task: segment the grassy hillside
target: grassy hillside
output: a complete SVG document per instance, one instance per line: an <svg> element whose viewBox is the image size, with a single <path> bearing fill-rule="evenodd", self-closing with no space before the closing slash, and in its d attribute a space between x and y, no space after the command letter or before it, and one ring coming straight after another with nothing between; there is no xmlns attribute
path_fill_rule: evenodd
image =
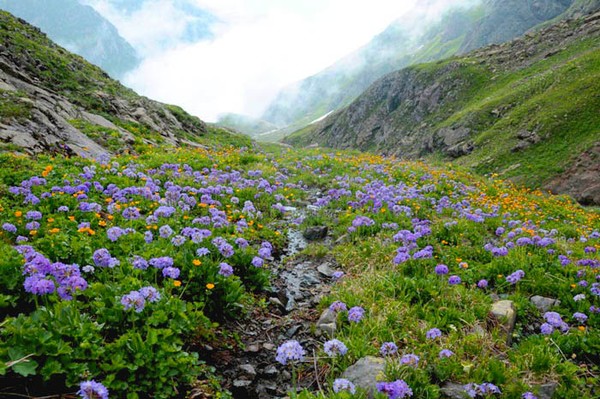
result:
<svg viewBox="0 0 600 399"><path fill-rule="evenodd" d="M441 62L417 65L387 76L375 84L347 108L331 116L317 126L310 126L287 137L284 141L297 145L307 145L316 142L324 146L354 148L416 158L451 160L481 173L498 173L532 187L541 187L572 165L580 154L589 149L599 140L600 110L600 38L597 16L561 23L543 31L531 33L512 43L488 48Z"/></svg>

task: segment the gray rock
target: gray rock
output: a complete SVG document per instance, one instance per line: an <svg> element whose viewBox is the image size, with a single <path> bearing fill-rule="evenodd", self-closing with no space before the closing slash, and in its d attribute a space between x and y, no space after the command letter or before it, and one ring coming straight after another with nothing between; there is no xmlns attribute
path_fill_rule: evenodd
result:
<svg viewBox="0 0 600 399"><path fill-rule="evenodd" d="M327 277L331 277L334 273L336 271L331 268L329 263L323 263L317 267L317 270L323 275Z"/></svg>
<svg viewBox="0 0 600 399"><path fill-rule="evenodd" d="M259 352L260 349L258 344L251 344L246 347L245 351L248 352L254 353Z"/></svg>
<svg viewBox="0 0 600 399"><path fill-rule="evenodd" d="M373 398L376 390L376 383L384 379L385 361L381 358L371 356L367 356L360 359L354 364L346 369L341 376L351 381L357 387L364 389L368 394L368 398Z"/></svg>
<svg viewBox="0 0 600 399"><path fill-rule="evenodd" d="M556 389L558 385L556 382L552 382L540 385L539 390L537 395L538 399L552 399L553 396Z"/></svg>
<svg viewBox="0 0 600 399"><path fill-rule="evenodd" d="M447 382L442 386L440 390L443 396L442 397L453 399L464 399L468 397L466 393L462 384L458 384L450 382Z"/></svg>
<svg viewBox="0 0 600 399"><path fill-rule="evenodd" d="M263 370L262 375L269 377L273 377L278 375L279 373L278 369L273 365L269 365Z"/></svg>
<svg viewBox="0 0 600 399"><path fill-rule="evenodd" d="M556 299L536 295L530 298L531 303L541 312L545 312L549 311L552 307L558 306L560 305L560 301Z"/></svg>
<svg viewBox="0 0 600 399"><path fill-rule="evenodd" d="M243 364L238 367L240 376L246 377L250 380L254 380L257 374L255 369L253 365L249 364Z"/></svg>
<svg viewBox="0 0 600 399"><path fill-rule="evenodd" d="M326 237L328 232L328 227L326 226L311 226L313 227L309 227L303 232L303 236L304 236L306 240L313 241L322 239Z"/></svg>
<svg viewBox="0 0 600 399"><path fill-rule="evenodd" d="M501 324L502 328L504 332L507 336L507 343L510 343L512 333L513 333L516 320L516 312L513 301L508 300L500 300L492 305L491 313Z"/></svg>

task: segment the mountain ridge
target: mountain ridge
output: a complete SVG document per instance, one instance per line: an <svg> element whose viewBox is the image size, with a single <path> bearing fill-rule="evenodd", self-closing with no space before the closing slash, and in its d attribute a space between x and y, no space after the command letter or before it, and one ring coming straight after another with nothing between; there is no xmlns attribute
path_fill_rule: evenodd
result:
<svg viewBox="0 0 600 399"><path fill-rule="evenodd" d="M1 10L0 17L0 142L4 148L12 148L30 153L55 152L95 157L102 154L133 150L147 144L160 144L178 146L200 146L210 137L228 140L231 134L207 125L198 118L190 115L179 107L160 103L138 95L111 78L101 69L70 53L50 40L37 28Z"/></svg>

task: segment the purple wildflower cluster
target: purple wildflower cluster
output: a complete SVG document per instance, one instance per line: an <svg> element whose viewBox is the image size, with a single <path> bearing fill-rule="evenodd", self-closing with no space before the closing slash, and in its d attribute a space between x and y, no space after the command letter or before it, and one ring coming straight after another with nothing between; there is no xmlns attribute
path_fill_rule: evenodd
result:
<svg viewBox="0 0 600 399"><path fill-rule="evenodd" d="M556 312L546 312L543 316L546 322L541 325L540 329L542 334L547 335L551 334L555 329L557 329L563 332L568 332L569 328L568 324L563 321L560 315Z"/></svg>
<svg viewBox="0 0 600 399"><path fill-rule="evenodd" d="M481 397L485 397L491 395L497 394L501 394L501 391L495 384L485 382L481 384L470 383L464 386L464 390L468 396L472 398Z"/></svg>
<svg viewBox="0 0 600 399"><path fill-rule="evenodd" d="M305 351L297 340L289 340L280 345L277 350L276 360L283 365L287 365L289 363L293 363L291 364L302 362L304 359Z"/></svg>
<svg viewBox="0 0 600 399"><path fill-rule="evenodd" d="M414 394L412 390L405 381L401 380L397 380L393 382L378 382L376 385L377 391L386 395L390 399L400 399L410 397Z"/></svg>
<svg viewBox="0 0 600 399"><path fill-rule="evenodd" d="M139 313L145 308L146 302L153 303L160 301L161 296L157 289L151 286L146 286L137 291L130 291L129 294L122 296L120 302L123 306L125 310L129 310L135 307L135 311Z"/></svg>

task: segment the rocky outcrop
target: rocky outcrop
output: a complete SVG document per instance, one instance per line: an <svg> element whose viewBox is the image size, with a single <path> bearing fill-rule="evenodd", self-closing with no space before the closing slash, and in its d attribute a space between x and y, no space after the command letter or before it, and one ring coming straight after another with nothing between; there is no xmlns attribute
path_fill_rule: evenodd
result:
<svg viewBox="0 0 600 399"><path fill-rule="evenodd" d="M0 35L2 39L0 47L0 145L11 145L21 147L22 151L33 154L46 151L95 157L100 154L115 151L104 146L106 128L119 142L119 150L131 149L134 143L156 143L176 145L199 145L192 140L206 132L206 124L177 107L165 105L138 95L108 77L103 71L50 42L39 30L5 12L0 12ZM77 127L82 124L92 127L96 135ZM144 128L146 134L135 133ZM119 127L132 125L133 129Z"/></svg>

